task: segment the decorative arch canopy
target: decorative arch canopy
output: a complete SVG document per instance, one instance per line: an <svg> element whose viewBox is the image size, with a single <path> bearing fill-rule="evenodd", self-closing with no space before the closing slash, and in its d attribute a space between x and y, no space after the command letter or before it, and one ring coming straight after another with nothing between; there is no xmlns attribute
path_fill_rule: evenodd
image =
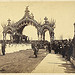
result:
<svg viewBox="0 0 75 75"><path fill-rule="evenodd" d="M29 24L35 26L35 28L37 29L38 39L40 34L42 39L43 33L47 30L49 30L50 34L50 38L53 38L54 34L53 36L54 32L55 24L55 21L51 19L51 21L49 22L47 17L44 18L44 24L39 24L34 18L33 14L31 13L30 15L30 12L28 8L28 7L27 5L24 16L17 22L13 24L11 24L10 20L11 22L10 18L8 21L8 25L4 27L3 28L3 33L7 34L8 33L14 35L14 34L23 35L22 32L25 26L28 26ZM51 35L52 33L52 37Z"/></svg>

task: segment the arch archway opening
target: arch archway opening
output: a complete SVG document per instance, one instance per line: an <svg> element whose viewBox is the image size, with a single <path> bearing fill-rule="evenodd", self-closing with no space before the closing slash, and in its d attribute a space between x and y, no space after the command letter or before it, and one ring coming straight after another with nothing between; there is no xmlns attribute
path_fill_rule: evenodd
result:
<svg viewBox="0 0 75 75"><path fill-rule="evenodd" d="M49 31L48 29L45 33L45 40L46 40L50 42L50 36Z"/></svg>
<svg viewBox="0 0 75 75"><path fill-rule="evenodd" d="M11 39L10 35L12 34L6 34L6 40L11 40L10 37Z"/></svg>
<svg viewBox="0 0 75 75"><path fill-rule="evenodd" d="M30 25L27 26L23 28L25 29L23 29L22 34L28 36L29 38L29 40L38 40L37 29L34 27L36 26Z"/></svg>

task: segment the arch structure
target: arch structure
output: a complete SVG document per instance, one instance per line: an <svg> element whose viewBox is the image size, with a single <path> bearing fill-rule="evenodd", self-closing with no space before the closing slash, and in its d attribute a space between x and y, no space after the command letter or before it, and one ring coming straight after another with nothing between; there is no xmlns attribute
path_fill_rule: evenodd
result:
<svg viewBox="0 0 75 75"><path fill-rule="evenodd" d="M45 17L44 20L44 25L43 23L40 29L41 34L41 38L44 42L45 40L45 33L48 29L50 37L50 41L53 42L54 38L54 34L55 22L54 20L51 20L51 22L49 22L47 17Z"/></svg>
<svg viewBox="0 0 75 75"><path fill-rule="evenodd" d="M44 24L41 24L37 22L34 18L33 14L31 13L30 12L28 8L28 7L27 5L24 16L17 22L12 24L11 24L10 20L11 22L10 18L8 21L8 25L5 25L3 28L3 40L6 40L6 34L10 34L10 40L13 42L15 39L20 42L21 42L24 37L28 37L22 34L24 28L30 24L31 25L35 26L35 27L37 30L38 39L41 40L45 40L45 33L48 29L49 30L50 38L51 41L54 40L54 35L55 21L53 20L50 21L52 22L49 22L47 17L44 18ZM13 36L17 36L17 38L15 37ZM17 39L18 39L19 40L17 40Z"/></svg>

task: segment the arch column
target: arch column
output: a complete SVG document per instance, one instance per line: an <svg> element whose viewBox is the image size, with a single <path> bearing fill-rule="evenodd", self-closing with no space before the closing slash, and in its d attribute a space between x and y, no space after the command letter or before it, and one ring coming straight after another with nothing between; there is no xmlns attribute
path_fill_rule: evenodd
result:
<svg viewBox="0 0 75 75"><path fill-rule="evenodd" d="M19 36L19 43L21 43L21 36Z"/></svg>
<svg viewBox="0 0 75 75"><path fill-rule="evenodd" d="M45 31L43 34L43 41L45 41Z"/></svg>
<svg viewBox="0 0 75 75"><path fill-rule="evenodd" d="M54 32L50 32L50 36L51 44L53 43L54 37Z"/></svg>
<svg viewBox="0 0 75 75"><path fill-rule="evenodd" d="M11 41L13 44L13 34L11 34Z"/></svg>
<svg viewBox="0 0 75 75"><path fill-rule="evenodd" d="M40 36L40 40L42 40L42 33Z"/></svg>
<svg viewBox="0 0 75 75"><path fill-rule="evenodd" d="M5 35L3 31L3 40L5 40L5 36L4 38Z"/></svg>
<svg viewBox="0 0 75 75"><path fill-rule="evenodd" d="M6 40L6 35L3 31L3 40Z"/></svg>
<svg viewBox="0 0 75 75"><path fill-rule="evenodd" d="M72 41L73 41L73 56L75 59L75 22L74 25L74 37Z"/></svg>
<svg viewBox="0 0 75 75"><path fill-rule="evenodd" d="M37 30L38 39L39 41L39 32Z"/></svg>
<svg viewBox="0 0 75 75"><path fill-rule="evenodd" d="M10 42L12 39L12 34L10 34Z"/></svg>
<svg viewBox="0 0 75 75"><path fill-rule="evenodd" d="M42 40L42 34L39 35L39 40Z"/></svg>
<svg viewBox="0 0 75 75"><path fill-rule="evenodd" d="M39 31L38 38L38 40L42 40L42 35Z"/></svg>

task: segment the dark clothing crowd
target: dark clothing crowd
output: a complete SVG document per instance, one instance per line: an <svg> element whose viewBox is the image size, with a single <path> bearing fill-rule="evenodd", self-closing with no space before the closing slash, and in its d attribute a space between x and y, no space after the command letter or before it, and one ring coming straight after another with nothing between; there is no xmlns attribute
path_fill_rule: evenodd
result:
<svg viewBox="0 0 75 75"><path fill-rule="evenodd" d="M63 58L66 58L69 62L71 55L72 57L73 49L73 44L71 40L67 41L69 40L64 40L60 41L56 42L58 41L54 41L52 45L52 49L54 50L55 54L61 54Z"/></svg>
<svg viewBox="0 0 75 75"><path fill-rule="evenodd" d="M61 54L63 58L66 58L66 60L70 61L70 57L72 56L73 52L73 41L69 39L70 40L55 40L57 41L54 40L52 44L49 42L44 45L46 49L46 52L47 50L50 54L52 49L53 51L54 49L54 53L57 54ZM37 54L39 50L39 45L41 44L37 43L32 43L32 48L34 52L35 57L37 57Z"/></svg>
<svg viewBox="0 0 75 75"><path fill-rule="evenodd" d="M52 49L53 50L55 54L61 54L63 58L66 58L66 60L70 61L70 58L73 54L73 48L74 44L73 46L73 40L69 39L70 40L65 39L67 40L54 40L53 43L47 42L46 44L42 43L45 45L43 45L47 52L48 51L50 54ZM34 52L35 57L37 57L38 52L40 48L41 43L39 43L35 42L37 43L32 43L32 48Z"/></svg>

